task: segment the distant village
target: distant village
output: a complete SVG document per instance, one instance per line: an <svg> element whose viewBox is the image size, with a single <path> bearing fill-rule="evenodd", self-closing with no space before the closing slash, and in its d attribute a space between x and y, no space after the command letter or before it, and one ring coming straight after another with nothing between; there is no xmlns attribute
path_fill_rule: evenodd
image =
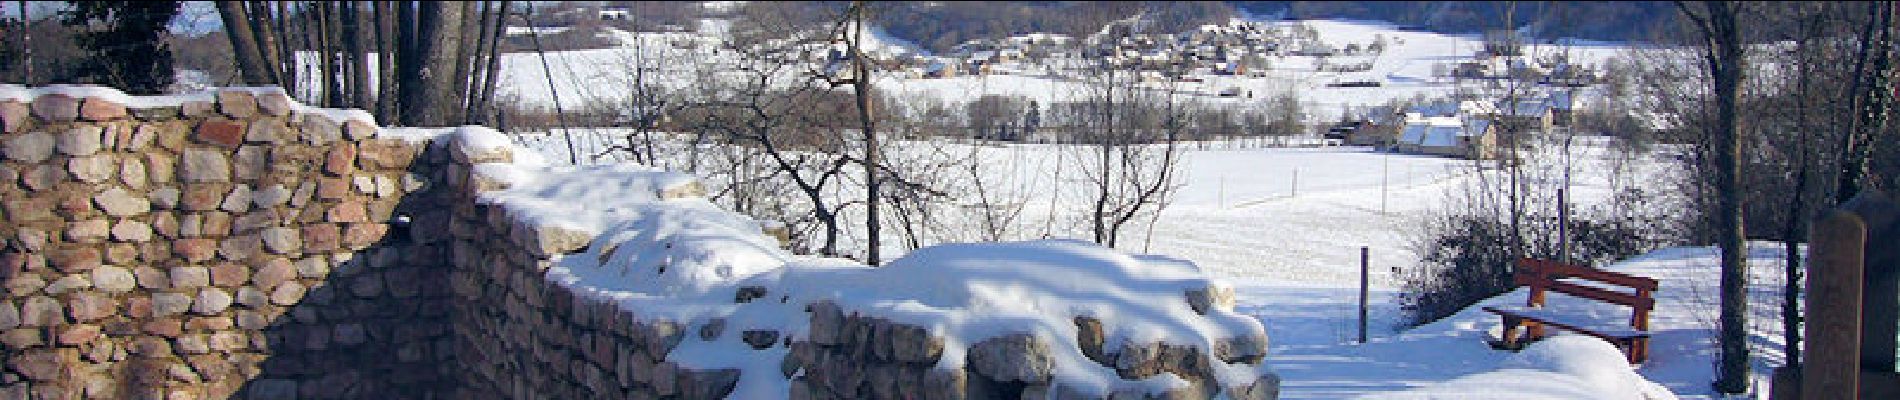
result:
<svg viewBox="0 0 1900 400"><path fill-rule="evenodd" d="M905 46L883 45L862 50L880 71L909 79L942 79L962 76L1011 75L1073 76L1083 70L1107 65L1138 72L1141 81L1156 83L1198 83L1215 76L1264 78L1275 68L1291 68L1289 57L1300 57L1300 67L1316 72L1352 73L1370 70L1378 56L1396 44L1377 36L1369 42L1338 45L1321 40L1317 32L1303 24L1235 19L1223 25L1203 25L1192 31L1173 33L1146 32L1143 20L1119 21L1081 39L1061 34L1038 33L965 41L944 54L931 54ZM1521 136L1567 129L1574 123L1577 105L1573 90L1601 83L1597 72L1563 59L1536 59L1521 53L1522 44L1510 36L1492 36L1470 58L1436 66L1433 76L1449 80L1488 81L1538 89L1506 96L1469 95L1398 107L1377 107L1316 128L1329 143L1376 147L1394 151L1476 159L1494 159L1503 154L1501 147L1523 142ZM626 7L581 7L556 11L560 23L518 31L564 32L567 24L590 19L612 24L628 20L632 12ZM801 57L836 71L850 60L842 42L811 44ZM1329 87L1378 87L1385 83L1375 79L1334 81ZM1210 88L1213 96L1250 98L1254 95L1237 87ZM687 31L685 27L669 26L675 31Z"/></svg>

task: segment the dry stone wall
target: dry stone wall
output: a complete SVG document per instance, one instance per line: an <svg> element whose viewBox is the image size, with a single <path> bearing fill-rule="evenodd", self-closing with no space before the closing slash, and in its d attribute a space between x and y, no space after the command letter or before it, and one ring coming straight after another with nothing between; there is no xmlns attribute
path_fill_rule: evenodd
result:
<svg viewBox="0 0 1900 400"><path fill-rule="evenodd" d="M0 399L25 398L300 398L425 397L446 381L443 365L453 357L447 326L446 288L433 283L446 274L445 248L407 240L389 224L398 209L424 206L403 199L426 184L409 165L421 146L402 140L377 138L377 128L368 120L336 120L333 113L303 109L278 91L226 90L199 99L130 108L116 92L94 98L56 93L0 103L0 154L0 237L6 244L0 256L0 343L5 364L0 376Z"/></svg>
<svg viewBox="0 0 1900 400"><path fill-rule="evenodd" d="M685 322L654 318L555 282L547 274L560 258L586 250L594 234L523 222L505 206L482 202L483 193L506 189L510 183L481 174L483 165L516 163L510 147L475 142L458 129L401 133L377 128L364 114L305 108L275 90L228 90L170 101L132 98L110 91L44 91L23 99L19 87L0 89L0 346L0 400L90 398L149 399L516 398L724 398L736 390L741 370L685 368L673 355L683 341L731 338L722 319ZM1033 334L1001 336L969 345L964 368L941 367L946 339L925 327L896 323L822 301L802 306L807 332L744 328L728 345L785 354L779 368L791 398L1092 398L1052 382L1052 344ZM1191 383L1164 398L1277 398L1276 376L1218 384L1214 364L1258 365L1265 355L1266 337L1237 337L1204 347L1162 343L1106 343L1102 321L1077 317L1078 351L1129 381L1169 372ZM1232 293L1211 289L1186 293L1183 299L1198 313L1231 308ZM787 298L749 285L732 293L734 304ZM655 198L700 197L705 191L695 184L656 189ZM1118 391L1113 398L1155 397Z"/></svg>

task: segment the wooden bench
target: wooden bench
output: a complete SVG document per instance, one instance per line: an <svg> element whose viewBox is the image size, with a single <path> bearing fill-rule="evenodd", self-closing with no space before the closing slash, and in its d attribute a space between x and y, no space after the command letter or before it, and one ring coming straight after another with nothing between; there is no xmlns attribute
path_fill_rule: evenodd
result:
<svg viewBox="0 0 1900 400"><path fill-rule="evenodd" d="M1504 326L1500 346L1513 349L1520 348L1522 343L1546 337L1545 325L1601 338L1616 345L1624 351L1630 363L1639 364L1647 359L1649 313L1654 307L1653 293L1660 287L1655 279L1599 270L1545 260L1523 259L1518 262L1513 278L1516 285L1530 287L1525 307L1487 306L1482 309L1502 317ZM1544 307L1546 295L1549 291L1631 307L1632 313L1628 326L1604 326L1554 312ZM1521 327L1527 331L1521 340L1516 331ZM1578 279L1595 283L1568 281L1563 279ZM1620 286L1634 292L1613 290Z"/></svg>

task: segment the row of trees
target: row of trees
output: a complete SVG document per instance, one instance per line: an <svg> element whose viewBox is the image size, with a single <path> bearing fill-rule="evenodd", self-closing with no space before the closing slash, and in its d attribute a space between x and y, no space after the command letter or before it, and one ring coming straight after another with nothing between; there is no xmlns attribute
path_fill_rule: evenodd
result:
<svg viewBox="0 0 1900 400"><path fill-rule="evenodd" d="M381 119L419 127L487 121L498 77L500 37L511 16L521 16L508 1L442 2L425 1L321 2L315 1L217 1L217 5L242 83L281 86L307 100L332 107L349 107L373 110Z"/></svg>

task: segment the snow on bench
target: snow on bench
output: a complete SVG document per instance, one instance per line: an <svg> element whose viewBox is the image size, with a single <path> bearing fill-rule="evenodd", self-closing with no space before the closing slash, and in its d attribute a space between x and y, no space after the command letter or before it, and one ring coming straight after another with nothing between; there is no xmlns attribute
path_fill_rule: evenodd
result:
<svg viewBox="0 0 1900 400"><path fill-rule="evenodd" d="M1507 348L1522 347L1516 330L1521 326L1527 330L1524 341L1538 340L1546 336L1544 329L1546 325L1601 338L1611 342L1623 349L1632 364L1643 362L1647 357L1649 312L1654 308L1653 293L1659 288L1656 279L1629 275L1543 260L1524 259L1519 261L1514 280L1517 285L1530 287L1525 306L1486 306L1483 310L1500 315L1504 323L1500 346ZM1632 311L1628 327L1604 326L1546 308L1545 299L1548 291L1630 307ZM1634 289L1630 293L1617 289Z"/></svg>

